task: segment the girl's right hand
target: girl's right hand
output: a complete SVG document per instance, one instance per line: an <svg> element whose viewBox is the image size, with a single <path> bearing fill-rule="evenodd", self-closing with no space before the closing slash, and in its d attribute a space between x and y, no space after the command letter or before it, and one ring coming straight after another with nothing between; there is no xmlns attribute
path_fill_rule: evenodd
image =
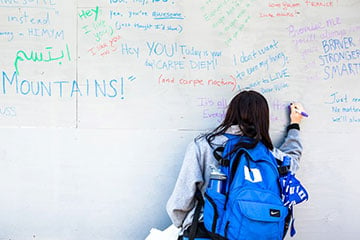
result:
<svg viewBox="0 0 360 240"><path fill-rule="evenodd" d="M293 123L299 124L303 118L301 112L305 112L304 108L303 107L300 103L291 103L290 106L290 111L291 109L290 116L290 124L295 124ZM299 111L296 111L297 110Z"/></svg>

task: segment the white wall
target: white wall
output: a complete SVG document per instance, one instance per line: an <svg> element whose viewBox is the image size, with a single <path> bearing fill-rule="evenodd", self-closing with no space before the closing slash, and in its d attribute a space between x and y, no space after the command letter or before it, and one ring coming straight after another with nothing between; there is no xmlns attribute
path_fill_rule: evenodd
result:
<svg viewBox="0 0 360 240"><path fill-rule="evenodd" d="M287 105L294 100L302 102L310 116L302 125L304 153L298 175L310 193L310 200L295 209L297 232L295 239L355 239L359 232L355 218L360 214L356 204L360 198L356 170L358 166L357 141L360 130L360 27L358 13L360 2L355 0L343 1L224 1L120 0L98 1L0 1L0 130L0 239L68 239L144 239L151 227L164 228L171 224L164 207L174 185L186 146L199 133L215 127L221 120L229 100L239 90L251 88L263 93L268 100L271 110L271 134L275 143L280 143L288 122Z"/></svg>

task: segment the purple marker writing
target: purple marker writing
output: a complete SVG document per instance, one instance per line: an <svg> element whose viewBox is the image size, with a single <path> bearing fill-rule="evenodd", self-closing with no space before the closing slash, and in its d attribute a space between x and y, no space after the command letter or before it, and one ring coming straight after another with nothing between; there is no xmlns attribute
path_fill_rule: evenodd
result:
<svg viewBox="0 0 360 240"><path fill-rule="evenodd" d="M298 110L295 106L295 111L305 117L309 117L309 115L305 112ZM289 104L289 107L288 105L290 111L291 107Z"/></svg>
<svg viewBox="0 0 360 240"><path fill-rule="evenodd" d="M296 112L301 114L302 116L306 117L310 116L308 114L295 108L295 110Z"/></svg>

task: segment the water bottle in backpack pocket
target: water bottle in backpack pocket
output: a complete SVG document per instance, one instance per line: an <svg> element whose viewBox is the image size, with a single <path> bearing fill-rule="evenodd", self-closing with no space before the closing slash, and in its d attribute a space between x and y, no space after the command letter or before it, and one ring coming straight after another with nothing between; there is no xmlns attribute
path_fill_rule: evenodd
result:
<svg viewBox="0 0 360 240"><path fill-rule="evenodd" d="M211 189L216 192L223 194L225 194L226 190L226 182L227 178L226 174L223 173L220 168L210 165L211 169L210 178L209 180L208 189Z"/></svg>

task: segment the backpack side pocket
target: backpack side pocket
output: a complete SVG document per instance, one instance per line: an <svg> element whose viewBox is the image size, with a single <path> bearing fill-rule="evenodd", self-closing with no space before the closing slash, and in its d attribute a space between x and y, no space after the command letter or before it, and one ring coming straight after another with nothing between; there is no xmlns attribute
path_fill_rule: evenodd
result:
<svg viewBox="0 0 360 240"><path fill-rule="evenodd" d="M205 192L204 211L204 220L205 228L210 232L214 233L218 232L218 228L221 226L221 222L224 211L225 197L226 196L222 194L212 190L213 189L209 189Z"/></svg>

